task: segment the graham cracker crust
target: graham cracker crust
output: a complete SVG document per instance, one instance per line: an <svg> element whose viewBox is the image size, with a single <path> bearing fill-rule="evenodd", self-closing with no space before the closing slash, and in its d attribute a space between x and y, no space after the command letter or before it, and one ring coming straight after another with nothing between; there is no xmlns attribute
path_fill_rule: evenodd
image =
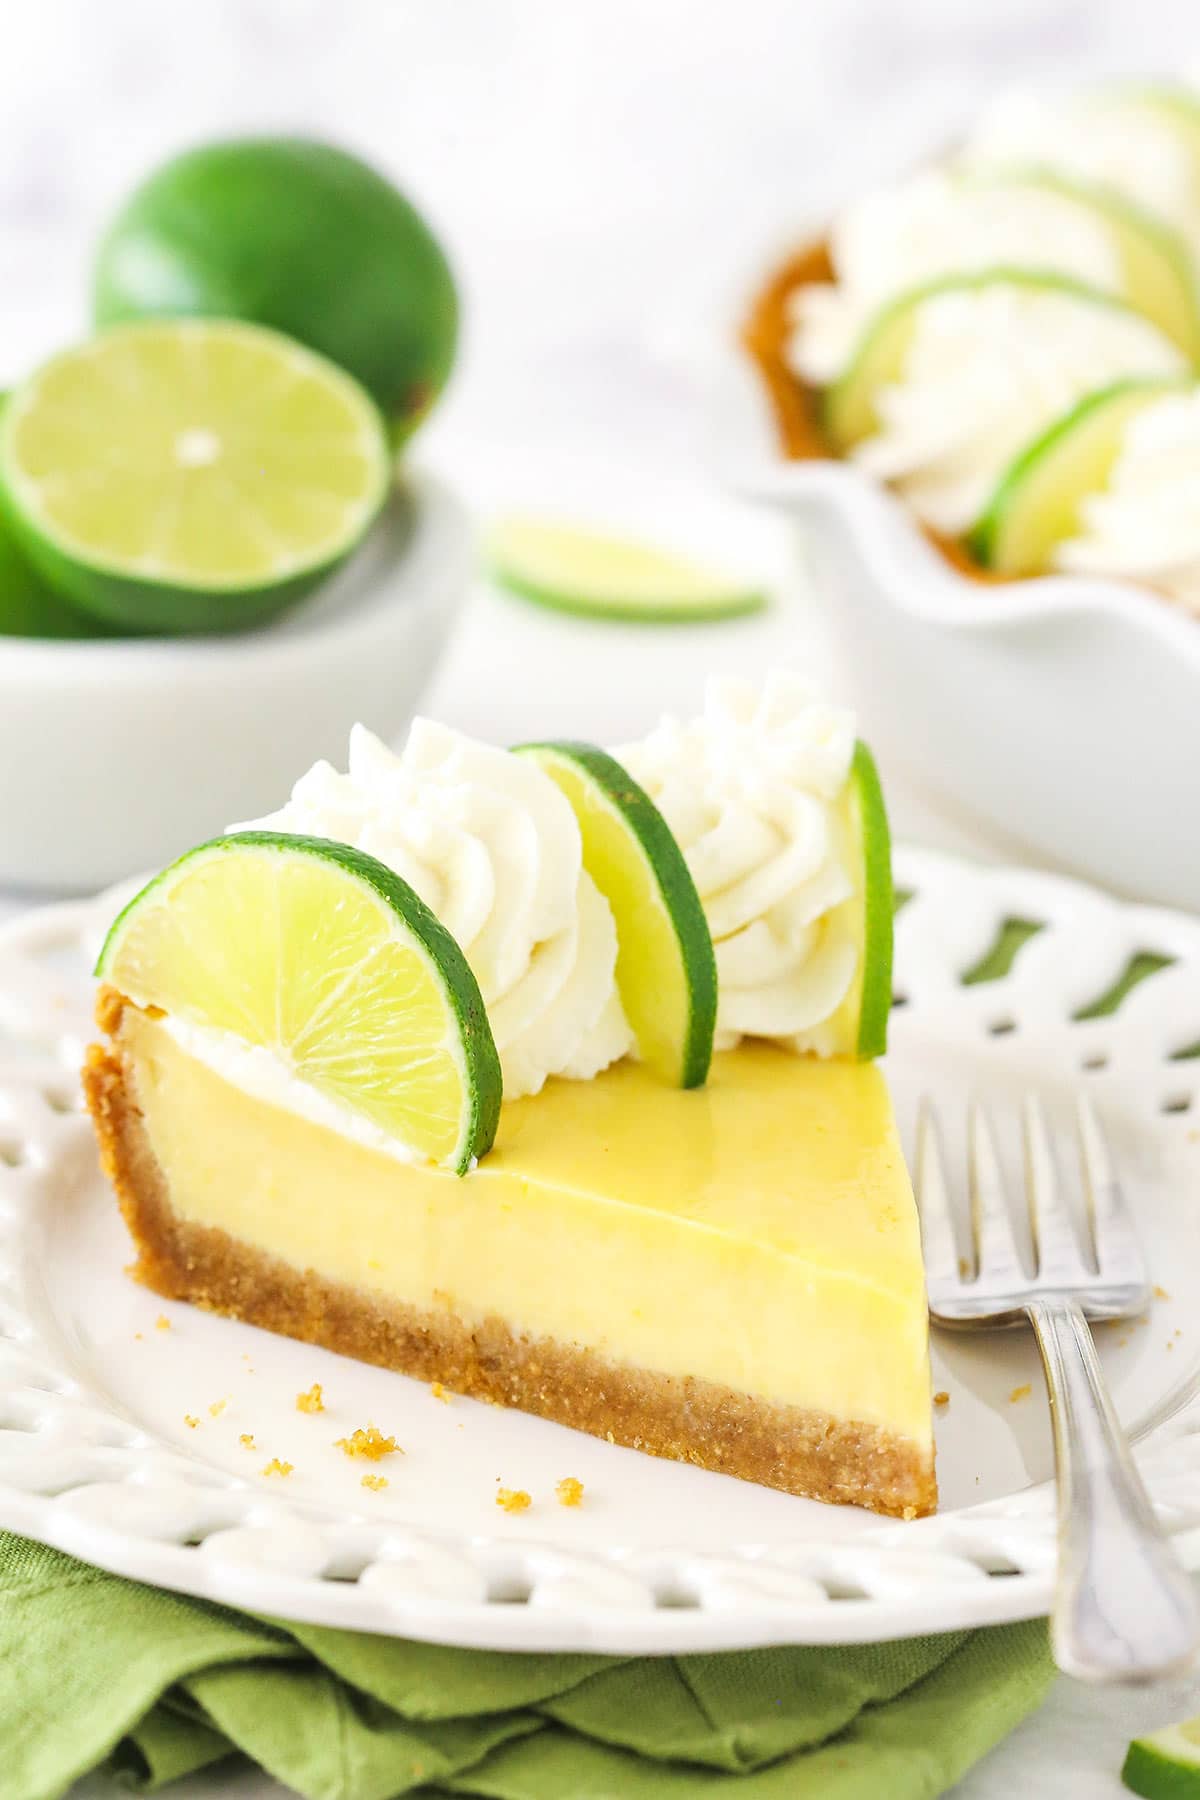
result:
<svg viewBox="0 0 1200 1800"><path fill-rule="evenodd" d="M428 1310L392 1302L292 1266L215 1229L178 1218L136 1104L135 1075L118 1044L89 1050L82 1083L105 1167L138 1252L131 1274L156 1292L489 1402L526 1411L622 1445L806 1497L905 1518L929 1514L937 1505L932 1455L880 1427L762 1401L718 1384L616 1364L580 1346L518 1333L497 1316L470 1326L449 1310ZM109 990L101 995L97 1020L108 1033L118 1031L123 1001Z"/></svg>
<svg viewBox="0 0 1200 1800"><path fill-rule="evenodd" d="M756 298L740 332L742 345L755 363L770 400L780 446L789 460L841 460L822 427L819 391L799 378L789 364L787 352L791 326L790 307L793 295L800 287L835 279L827 243L819 241L801 248L774 274ZM980 565L957 539L946 537L926 527L914 517L914 524L955 570L985 585L1012 577L1001 577Z"/></svg>

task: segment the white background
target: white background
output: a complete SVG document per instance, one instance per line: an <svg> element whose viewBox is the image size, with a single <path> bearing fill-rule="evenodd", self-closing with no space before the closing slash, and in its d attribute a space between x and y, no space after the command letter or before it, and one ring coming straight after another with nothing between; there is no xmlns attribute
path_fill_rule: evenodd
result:
<svg viewBox="0 0 1200 1800"><path fill-rule="evenodd" d="M723 320L762 260L851 191L949 140L989 92L1017 81L1053 83L1105 68L1174 69L1200 60L1200 7L1191 0L629 0L36 0L0 0L0 386L84 325L88 248L107 211L146 167L172 147L233 130L306 129L335 137L369 154L417 196L451 247L468 306L459 378L423 444L422 455L461 483L478 506L566 501L702 544L715 537L780 579L781 602L766 620L709 631L641 636L542 618L480 591L427 705L442 716L501 739L559 730L619 739L665 705L689 706L703 670L823 654L811 605L782 578L787 551L767 525L739 517L707 486L705 429L679 354ZM959 1788L959 1800L1108 1800L1122 1792L1115 1774L1132 1731L1200 1708L1200 1691L1098 1697L1061 1686L1053 1702ZM934 818L915 795L898 796L901 829L987 850L983 828ZM244 1779L219 1791L258 1800L269 1788Z"/></svg>

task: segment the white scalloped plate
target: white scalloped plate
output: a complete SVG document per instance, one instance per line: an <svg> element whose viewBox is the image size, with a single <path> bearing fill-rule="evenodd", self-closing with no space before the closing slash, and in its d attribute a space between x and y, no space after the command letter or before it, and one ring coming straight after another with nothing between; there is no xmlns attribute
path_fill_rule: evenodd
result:
<svg viewBox="0 0 1200 1800"><path fill-rule="evenodd" d="M96 919L95 904L51 908L0 931L0 1523L128 1576L282 1617L481 1647L636 1654L725 1649L777 1642L865 1641L1032 1616L1047 1610L1055 1557L1048 1420L1033 1348L1025 1333L935 1342L935 1386L951 1395L937 1416L943 1507L937 1518L899 1526L639 1455L534 1419L455 1398L442 1405L424 1385L156 1298L123 1275L129 1247L78 1108L76 1074L91 1001L82 948ZM981 869L910 850L898 856L898 881L914 895L898 918L898 996L889 1072L906 1136L920 1091L937 1093L947 1122L958 1119L970 1088L987 1093L1014 1136L1013 1105L1022 1089L1037 1088L1060 1117L1072 1087L1084 1082L1099 1104L1139 1219L1153 1275L1166 1292L1143 1323L1100 1333L1107 1370L1156 1503L1190 1565L1200 1569L1200 1061L1177 1056L1200 1041L1200 921L1117 903L1055 877ZM395 1434L407 1453L381 1464L388 1489L370 1493L332 1440L369 1419ZM963 985L1008 918L1041 923L1002 980ZM1076 1020L1142 950L1173 958L1105 1019ZM513 1517L495 1507L496 1481L532 1492L533 1509ZM586 1483L579 1510L556 1504L554 1483L570 1474ZM295 1395L320 1380L329 1410L305 1416ZM286 1480L259 1473L270 1456L295 1465Z"/></svg>

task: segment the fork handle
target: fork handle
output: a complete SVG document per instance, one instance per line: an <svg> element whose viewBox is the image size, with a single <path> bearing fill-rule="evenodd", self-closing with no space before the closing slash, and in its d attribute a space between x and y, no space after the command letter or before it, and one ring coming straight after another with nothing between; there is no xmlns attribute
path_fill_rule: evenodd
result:
<svg viewBox="0 0 1200 1800"><path fill-rule="evenodd" d="M1090 1328L1076 1302L1037 1301L1026 1309L1038 1339L1050 1401L1058 1479L1058 1576L1051 1630L1056 1663L1065 1673L1090 1682L1145 1682L1178 1669L1196 1652L1200 1628L1195 1592L1158 1523L1112 1406Z"/></svg>

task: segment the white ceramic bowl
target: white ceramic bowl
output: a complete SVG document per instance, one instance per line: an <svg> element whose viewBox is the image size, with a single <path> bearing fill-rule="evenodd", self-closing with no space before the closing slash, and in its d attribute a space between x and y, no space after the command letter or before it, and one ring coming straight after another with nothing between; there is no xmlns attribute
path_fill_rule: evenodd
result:
<svg viewBox="0 0 1200 1800"><path fill-rule="evenodd" d="M296 777L318 758L344 759L348 729L359 718L388 739L403 730L448 638L471 575L474 545L466 514L453 494L421 473L409 479L366 544L325 588L278 621L260 630L218 638L66 642L0 638L0 886L87 891L160 863L236 820L258 816L282 803Z"/></svg>
<svg viewBox="0 0 1200 1800"><path fill-rule="evenodd" d="M853 700L885 763L963 818L984 821L1018 850L1141 899L1200 910L1200 831L1195 820L1200 784L1200 620L1129 584L1074 576L980 585L954 570L927 542L901 501L850 464L834 461L787 462L778 449L766 399L750 361L722 345L707 369L723 473L741 493L781 509L801 526L813 585L825 612L839 669L849 673Z"/></svg>

